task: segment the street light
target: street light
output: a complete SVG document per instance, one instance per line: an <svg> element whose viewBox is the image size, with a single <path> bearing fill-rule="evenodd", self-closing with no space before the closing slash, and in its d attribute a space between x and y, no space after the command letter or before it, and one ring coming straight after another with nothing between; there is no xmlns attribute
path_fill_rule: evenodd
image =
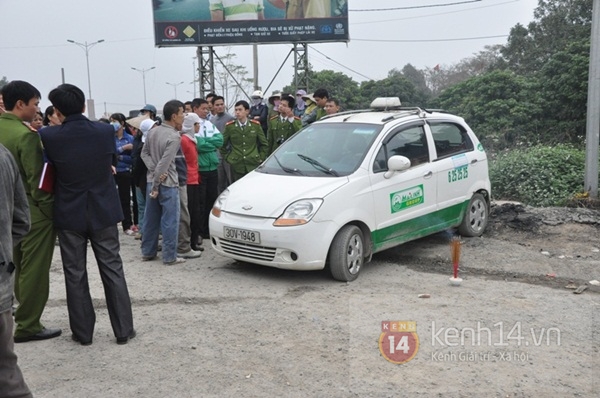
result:
<svg viewBox="0 0 600 398"><path fill-rule="evenodd" d="M174 83L166 82L166 84L173 86L175 95L174 99L177 99L177 86L183 84L184 82L182 81L178 83Z"/></svg>
<svg viewBox="0 0 600 398"><path fill-rule="evenodd" d="M144 99L144 104L147 104L146 95L146 94L145 73L151 70L155 69L155 67L154 66L147 69L140 69L133 67L130 68L142 74L143 81Z"/></svg>
<svg viewBox="0 0 600 398"><path fill-rule="evenodd" d="M192 57L193 61L193 80L191 84L193 85L194 91L193 96L194 94L194 98L196 98L196 86L195 84L200 80L196 78L196 77L198 70L196 66L196 63L197 57Z"/></svg>
<svg viewBox="0 0 600 398"><path fill-rule="evenodd" d="M77 42L73 40L67 39L67 42L74 44L84 49L86 57L87 72L88 84L88 114L91 119L95 119L95 114L94 103L92 98L91 87L90 71L89 64L89 52L92 47L105 41L103 39L96 41L92 43L88 43L87 41L84 43Z"/></svg>

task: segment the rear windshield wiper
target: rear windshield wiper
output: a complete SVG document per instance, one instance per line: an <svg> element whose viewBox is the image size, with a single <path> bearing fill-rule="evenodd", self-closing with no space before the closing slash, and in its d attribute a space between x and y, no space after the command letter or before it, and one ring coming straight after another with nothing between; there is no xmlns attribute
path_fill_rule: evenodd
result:
<svg viewBox="0 0 600 398"><path fill-rule="evenodd" d="M319 169L327 174L333 175L337 177L340 175L334 170L324 165L318 161L312 158L302 154L298 153L297 156L301 158L303 160L312 165L316 168Z"/></svg>

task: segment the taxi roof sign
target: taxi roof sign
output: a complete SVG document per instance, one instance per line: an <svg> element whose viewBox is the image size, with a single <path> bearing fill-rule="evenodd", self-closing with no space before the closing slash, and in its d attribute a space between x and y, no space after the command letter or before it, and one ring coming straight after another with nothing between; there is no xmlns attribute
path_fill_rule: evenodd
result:
<svg viewBox="0 0 600 398"><path fill-rule="evenodd" d="M399 98L397 97L379 97L375 99L374 99L370 105L370 108L375 109L380 109L385 110L390 109L397 108L401 106L401 102Z"/></svg>

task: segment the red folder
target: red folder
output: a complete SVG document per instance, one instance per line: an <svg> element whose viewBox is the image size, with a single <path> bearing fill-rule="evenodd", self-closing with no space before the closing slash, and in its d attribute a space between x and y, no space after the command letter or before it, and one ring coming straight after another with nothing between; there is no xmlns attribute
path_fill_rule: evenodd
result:
<svg viewBox="0 0 600 398"><path fill-rule="evenodd" d="M46 192L50 193L54 193L55 173L55 169L52 163L48 162L45 162L43 168L38 188Z"/></svg>

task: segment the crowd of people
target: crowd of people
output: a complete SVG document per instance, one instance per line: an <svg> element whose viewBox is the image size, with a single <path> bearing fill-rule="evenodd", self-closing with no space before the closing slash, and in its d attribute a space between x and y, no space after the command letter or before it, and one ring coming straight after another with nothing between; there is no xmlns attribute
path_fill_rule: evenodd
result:
<svg viewBox="0 0 600 398"><path fill-rule="evenodd" d="M164 103L161 119L155 106L148 104L132 119L116 112L100 122L85 118L85 96L81 89L71 84L63 84L49 92L50 105L43 114L39 111L40 92L28 82L14 80L2 87L0 97L0 306L0 396L10 393L30 396L17 364L13 344L61 336L61 329L45 327L40 320L49 295L49 273L57 237L65 278L68 314L72 340L82 345L92 345L95 316L87 278L86 254L89 243L95 256L104 288L109 316L117 344L125 344L135 335L130 299L120 254L119 222L125 236L140 238L142 261L153 261L162 250L162 262L168 266L201 256L203 239L209 238L208 222L212 204L225 188L254 169L295 132L326 115L339 111L339 102L329 97L327 90L319 89L311 95L300 89L295 95L277 92L265 100L262 91L253 91L250 101L236 101L233 115L227 112L223 95L212 94L185 102L173 100Z"/></svg>

